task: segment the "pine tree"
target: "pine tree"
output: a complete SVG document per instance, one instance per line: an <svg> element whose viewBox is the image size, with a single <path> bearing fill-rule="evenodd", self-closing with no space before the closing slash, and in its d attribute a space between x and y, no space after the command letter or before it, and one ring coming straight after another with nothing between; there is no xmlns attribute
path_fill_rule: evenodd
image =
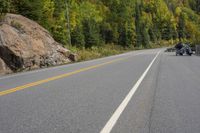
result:
<svg viewBox="0 0 200 133"><path fill-rule="evenodd" d="M73 44L78 47L85 47L89 48L93 46L98 46L103 43L109 44L112 43L117 45L119 44L124 47L129 47L133 45L137 47L143 46L147 47L151 42L155 43L161 40L168 40L180 38L192 39L198 35L200 27L199 21L200 19L200 0L187 0L181 1L175 0L0 0L0 14L9 12L23 15L31 19L36 21L52 33L55 40L65 45L70 42L69 31L70 26L72 37L71 39ZM68 2L69 15L66 15L66 1ZM71 18L69 23L66 18Z"/></svg>
<svg viewBox="0 0 200 133"><path fill-rule="evenodd" d="M119 26L121 27L119 33L120 33L119 36L120 34L119 39L119 44L125 47L125 46L129 45L127 44L128 42L127 30L125 26Z"/></svg>
<svg viewBox="0 0 200 133"><path fill-rule="evenodd" d="M179 17L178 25L177 29L178 27L178 35L179 39L182 39L186 37L186 33L185 24L185 18L184 13L181 13Z"/></svg>
<svg viewBox="0 0 200 133"><path fill-rule="evenodd" d="M142 43L144 47L149 47L150 43L150 38L148 28L146 27L146 23L143 23L141 28L142 32L141 34L142 38Z"/></svg>
<svg viewBox="0 0 200 133"><path fill-rule="evenodd" d="M111 43L113 40L113 33L112 28L110 24L106 22L103 22L100 26L100 31L101 37L106 44L109 43Z"/></svg>
<svg viewBox="0 0 200 133"><path fill-rule="evenodd" d="M44 5L43 0L14 0L13 3L13 4L15 7L18 13L29 18L34 20L37 21L41 22L43 17L43 10L42 10Z"/></svg>
<svg viewBox="0 0 200 133"><path fill-rule="evenodd" d="M80 48L84 48L85 46L85 37L83 33L83 30L81 26L77 26L74 30L71 35L72 35L72 45L76 46Z"/></svg>
<svg viewBox="0 0 200 133"><path fill-rule="evenodd" d="M151 27L149 30L149 32L150 40L155 43L157 40L155 30Z"/></svg>
<svg viewBox="0 0 200 133"><path fill-rule="evenodd" d="M196 0L196 9L199 14L200 14L200 0Z"/></svg>
<svg viewBox="0 0 200 133"><path fill-rule="evenodd" d="M141 6L138 2L138 0L136 0L136 4L134 5L136 5L135 10L135 21L136 35L136 46L139 47L141 46L142 42L141 27L140 23L141 25Z"/></svg>
<svg viewBox="0 0 200 133"><path fill-rule="evenodd" d="M100 37L98 29L98 25L92 20L86 20L88 21L84 21L83 24L84 30L83 30L85 38L85 44L86 42L85 47L88 48L89 48L93 46L98 46L100 43Z"/></svg>
<svg viewBox="0 0 200 133"><path fill-rule="evenodd" d="M11 7L11 0L0 0L0 15L2 15L4 13L10 12L12 10Z"/></svg>
<svg viewBox="0 0 200 133"><path fill-rule="evenodd" d="M53 0L54 2L54 7L53 18L54 20L53 25L51 31L54 37L57 41L62 43L64 45L68 44L69 40L68 39L67 33L68 31L67 26L66 9L65 0Z"/></svg>
<svg viewBox="0 0 200 133"><path fill-rule="evenodd" d="M134 36L133 31L128 23L126 23L122 26L119 27L122 27L120 31L119 42L123 47L131 47L133 45L134 39L133 40Z"/></svg>

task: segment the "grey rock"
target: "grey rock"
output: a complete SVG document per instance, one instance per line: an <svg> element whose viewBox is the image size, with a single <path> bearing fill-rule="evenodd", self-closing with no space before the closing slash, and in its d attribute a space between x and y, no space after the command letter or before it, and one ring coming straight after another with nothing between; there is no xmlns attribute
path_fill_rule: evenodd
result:
<svg viewBox="0 0 200 133"><path fill-rule="evenodd" d="M72 53L67 49L63 47L51 37L50 33L45 29L35 22L27 18L20 15L12 14L6 14L2 20L1 19L0 28L0 57L10 70L14 71L13 72L21 70L28 70L33 69L50 66L64 64L64 63L68 63L72 61L76 61L75 55ZM1 67L0 71L4 71Z"/></svg>

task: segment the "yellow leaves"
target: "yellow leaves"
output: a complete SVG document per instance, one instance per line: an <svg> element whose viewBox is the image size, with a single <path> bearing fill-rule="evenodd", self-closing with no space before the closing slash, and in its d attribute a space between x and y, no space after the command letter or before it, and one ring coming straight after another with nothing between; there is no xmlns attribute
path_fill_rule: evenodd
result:
<svg viewBox="0 0 200 133"><path fill-rule="evenodd" d="M147 13L143 11L142 14L142 19L141 17L142 21L147 25L144 26L149 27L152 25L152 19L151 14Z"/></svg>
<svg viewBox="0 0 200 133"><path fill-rule="evenodd" d="M176 16L180 16L180 15L182 11L181 7L177 7L175 10L175 14Z"/></svg>
<svg viewBox="0 0 200 133"><path fill-rule="evenodd" d="M101 14L99 10L98 10L96 5L86 1L86 2L81 3L80 6L80 10L79 14L80 12L80 16L83 20L83 18L87 20L88 19L92 19L96 22L101 22L103 20L103 16L101 16Z"/></svg>
<svg viewBox="0 0 200 133"><path fill-rule="evenodd" d="M53 17L54 9L55 4L54 3L52 0L44 0L43 13L46 15L44 16L49 16L47 17L52 18Z"/></svg>
<svg viewBox="0 0 200 133"><path fill-rule="evenodd" d="M62 22L65 22L66 20L65 15L65 11L61 11L63 12L60 12L59 17L58 19Z"/></svg>
<svg viewBox="0 0 200 133"><path fill-rule="evenodd" d="M77 24L76 18L77 19L78 14L76 12L72 12L70 15L70 22L71 28L73 31L76 26Z"/></svg>
<svg viewBox="0 0 200 133"><path fill-rule="evenodd" d="M196 43L200 43L200 37L199 39L200 35L200 31L197 29L199 29L197 25L196 25L190 21L186 21L186 29L189 34L191 39Z"/></svg>
<svg viewBox="0 0 200 133"><path fill-rule="evenodd" d="M172 26L176 31L177 28L177 22L174 16L172 15L170 19L170 22Z"/></svg>
<svg viewBox="0 0 200 133"><path fill-rule="evenodd" d="M98 11L99 9L99 15L103 17L103 19L108 12L109 12L109 8L102 4L98 4L96 8Z"/></svg>
<svg viewBox="0 0 200 133"><path fill-rule="evenodd" d="M99 21L100 23L103 19L105 14L108 9L104 6L100 4L96 4L89 1L83 1L85 2L76 3L78 2L73 2L71 3L70 18L70 23L72 30L78 25L81 25L81 22L84 20L93 20L98 23Z"/></svg>
<svg viewBox="0 0 200 133"><path fill-rule="evenodd" d="M44 3L42 11L43 15L44 18L42 18L46 20L46 23L52 24L54 22L53 18L53 14L55 9L55 3L51 0L45 0L43 1Z"/></svg>

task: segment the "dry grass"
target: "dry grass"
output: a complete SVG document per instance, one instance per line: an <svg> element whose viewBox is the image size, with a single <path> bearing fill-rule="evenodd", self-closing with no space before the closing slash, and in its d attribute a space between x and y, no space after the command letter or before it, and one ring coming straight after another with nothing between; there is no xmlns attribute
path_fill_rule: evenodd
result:
<svg viewBox="0 0 200 133"><path fill-rule="evenodd" d="M135 50L148 49L146 48L141 47L139 48L133 48L135 47L129 48L125 48L119 45L109 44L105 44L107 45L103 45L100 47L94 47L86 49L84 48L79 48L71 46L72 47L66 47L69 49L74 53L76 53L78 56L78 61L82 61L94 59L108 56L119 54ZM147 48L149 49L153 48L168 47L173 45L171 44L175 44L175 40L174 42L164 41L160 41L160 42L156 44L152 44Z"/></svg>

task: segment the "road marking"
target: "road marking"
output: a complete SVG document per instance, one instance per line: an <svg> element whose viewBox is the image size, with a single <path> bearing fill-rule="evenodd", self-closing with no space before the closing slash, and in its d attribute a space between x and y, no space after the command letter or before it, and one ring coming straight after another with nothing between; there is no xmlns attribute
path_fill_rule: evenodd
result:
<svg viewBox="0 0 200 133"><path fill-rule="evenodd" d="M44 72L45 71L49 71L50 68L52 70L60 68L61 69L66 67L66 65L60 65L62 66L50 67L49 67L41 69L30 71L19 73L14 74L6 75L2 77L0 75L0 80L2 79L6 79L15 77L22 76L34 73ZM85 61L81 62L71 63L72 64L67 64L67 66L71 66L71 67L75 65L79 65L81 63L86 63L87 61L87 63L91 62L89 63L96 61L102 61L106 59L111 59L113 57L123 58L124 55L130 56L131 54L132 56L133 52L129 52L127 53L120 54L118 55L114 55L106 57L95 59ZM137 53L135 54L133 55L138 55L143 53ZM137 50L139 51L134 51L136 52L141 51L143 50Z"/></svg>
<svg viewBox="0 0 200 133"><path fill-rule="evenodd" d="M113 128L118 120L120 116L126 107L136 91L147 74L153 64L157 58L161 51L159 51L149 65L142 75L130 91L122 102L115 111L114 113L108 121L104 127L100 132L101 133L110 133Z"/></svg>
<svg viewBox="0 0 200 133"><path fill-rule="evenodd" d="M35 86L45 83L59 79L63 78L68 77L75 74L86 71L97 68L103 66L114 63L115 62L128 59L129 58L133 56L128 56L130 57L124 57L116 59L103 63L100 64L87 67L71 72L56 76L45 79L30 83L24 85L9 89L2 91L0 91L0 96L2 96L12 93L22 90ZM144 54L142 53L137 53L139 54L134 54L134 56L137 55Z"/></svg>

